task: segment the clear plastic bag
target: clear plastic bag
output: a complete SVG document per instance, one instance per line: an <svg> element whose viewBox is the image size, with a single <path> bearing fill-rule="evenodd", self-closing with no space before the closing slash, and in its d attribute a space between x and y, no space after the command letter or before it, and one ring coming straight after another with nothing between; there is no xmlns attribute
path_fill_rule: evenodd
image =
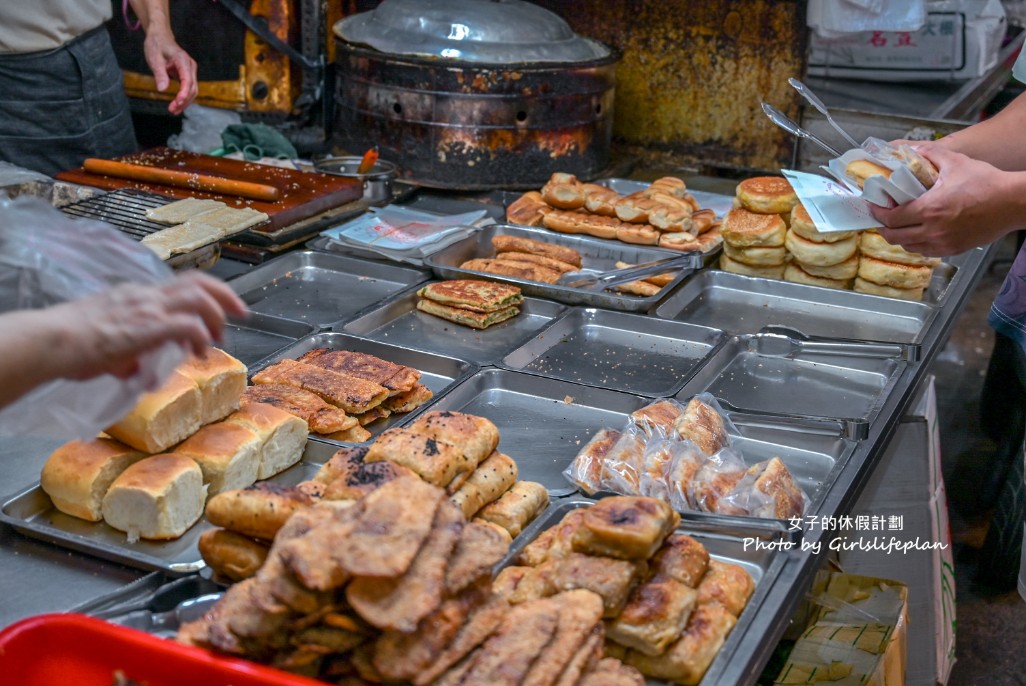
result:
<svg viewBox="0 0 1026 686"><path fill-rule="evenodd" d="M666 438L673 435L675 424L684 413L684 406L672 399L665 399L656 401L630 414L630 420L637 429L648 437Z"/></svg>
<svg viewBox="0 0 1026 686"><path fill-rule="evenodd" d="M701 511L733 515L743 515L748 513L743 508L726 499L745 475L747 468L741 456L731 448L724 448L714 455L709 457L701 467L687 486L689 502L693 504L694 508Z"/></svg>
<svg viewBox="0 0 1026 686"><path fill-rule="evenodd" d="M672 463L676 446L681 442L673 439L665 438L661 439L650 439L647 444L642 459L640 467L639 484L640 495L656 498L669 502L670 498L667 479L667 474Z"/></svg>
<svg viewBox="0 0 1026 686"><path fill-rule="evenodd" d="M689 441L678 441L675 446L673 456L666 473L666 481L669 501L674 509L678 511L698 510L697 505L690 500L690 487L696 476L707 460L705 454L693 443Z"/></svg>
<svg viewBox="0 0 1026 686"><path fill-rule="evenodd" d="M620 437L620 432L613 429L603 428L580 450L574 460L563 473L565 477L587 495L592 495L602 489L602 476L605 466L605 460L608 453Z"/></svg>
<svg viewBox="0 0 1026 686"><path fill-rule="evenodd" d="M731 510L735 509L755 517L787 520L803 516L809 502L808 497L794 479L792 474L778 456L749 467L731 492L720 500L720 506Z"/></svg>
<svg viewBox="0 0 1026 686"><path fill-rule="evenodd" d="M701 393L691 398L685 407L683 412L673 426L681 439L691 441L707 455L714 455L725 447L730 447L734 436L739 435L738 430L729 419L716 398L711 393Z"/></svg>
<svg viewBox="0 0 1026 686"><path fill-rule="evenodd" d="M628 422L615 444L606 456L601 482L602 489L625 495L640 495L640 475L642 462L647 443L647 435L632 422Z"/></svg>
<svg viewBox="0 0 1026 686"><path fill-rule="evenodd" d="M39 308L89 296L121 283L155 284L171 277L171 270L151 251L102 222L72 219L37 198L20 197L13 200L0 200L0 311ZM140 358L139 372L124 380L107 374L87 380L58 379L38 387L0 411L0 435L37 435L62 439L89 438L116 421L132 408L142 393L155 387L185 358L182 349L170 343Z"/></svg>

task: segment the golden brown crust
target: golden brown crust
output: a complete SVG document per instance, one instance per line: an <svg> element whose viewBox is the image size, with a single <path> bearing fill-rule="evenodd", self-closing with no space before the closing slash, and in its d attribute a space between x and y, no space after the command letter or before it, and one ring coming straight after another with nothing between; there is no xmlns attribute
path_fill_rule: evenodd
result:
<svg viewBox="0 0 1026 686"><path fill-rule="evenodd" d="M40 485L61 512L90 521L102 521L101 511L102 499L110 485L118 475L132 464L144 458L146 454L110 438L99 438L88 441L71 441L54 451L42 468Z"/></svg>
<svg viewBox="0 0 1026 686"><path fill-rule="evenodd" d="M932 274L932 268L924 265L918 266L908 265L880 260L863 255L860 259L858 275L863 281L868 281L881 286L905 289L922 289L929 285Z"/></svg>
<svg viewBox="0 0 1026 686"><path fill-rule="evenodd" d="M572 264L541 255L522 252L510 251L512 252L497 252L496 259L502 260L514 260L518 262L526 262L535 264L559 272L560 274L577 270L579 268Z"/></svg>
<svg viewBox="0 0 1026 686"><path fill-rule="evenodd" d="M784 265L770 266L751 266L731 259L728 255L724 254L719 257L719 268L724 271L754 277L776 279L782 279L785 267Z"/></svg>
<svg viewBox="0 0 1026 686"><path fill-rule="evenodd" d="M673 534L667 538L663 545L651 560L651 569L654 574L662 574L674 579L691 588L696 588L707 571L710 558L708 552L703 545L691 537L684 534Z"/></svg>
<svg viewBox="0 0 1026 686"><path fill-rule="evenodd" d="M312 392L328 402L341 408L348 413L361 413L381 403L389 394L388 389L376 383L299 361L286 359L267 367L254 375L252 379L254 384L283 384Z"/></svg>
<svg viewBox="0 0 1026 686"><path fill-rule="evenodd" d="M751 212L763 214L775 214L790 213L798 200L797 196L786 178L773 176L763 176L746 179L737 184L736 197L744 208Z"/></svg>
<svg viewBox="0 0 1026 686"><path fill-rule="evenodd" d="M578 209L584 206L585 198L585 189L575 176L566 174L561 174L558 177L554 174L541 190L542 197L547 204L554 208L566 210Z"/></svg>
<svg viewBox="0 0 1026 686"><path fill-rule="evenodd" d="M813 265L802 263L798 264L804 272L811 276L836 280L849 281L855 277L858 271L859 257L857 252L848 259L838 264L825 266Z"/></svg>
<svg viewBox="0 0 1026 686"><path fill-rule="evenodd" d="M880 164L864 159L859 159L848 163L844 174L850 179L857 184L859 188L863 188L866 181L873 176L882 176L889 179L892 173L892 170Z"/></svg>
<svg viewBox="0 0 1026 686"><path fill-rule="evenodd" d="M933 267L941 263L938 258L927 257L917 253L912 253L907 251L899 245L890 244L877 231L869 230L861 233L859 244L862 255L881 260L896 263L917 266L928 266Z"/></svg>
<svg viewBox="0 0 1026 686"><path fill-rule="evenodd" d="M585 208L590 212L597 215L609 217L616 217L616 203L622 198L619 194L611 189L587 183L586 187Z"/></svg>
<svg viewBox="0 0 1026 686"><path fill-rule="evenodd" d="M459 279L429 284L418 291L418 296L446 305L483 313L493 312L522 302L523 298L519 287L490 281Z"/></svg>
<svg viewBox="0 0 1026 686"><path fill-rule="evenodd" d="M779 266L785 264L787 257L787 250L783 247L764 247L760 246L748 247L735 247L729 243L724 243L723 253L731 259L750 266L763 267Z"/></svg>
<svg viewBox="0 0 1026 686"><path fill-rule="evenodd" d="M396 364L368 354L353 351L316 348L299 357L300 362L311 364L315 366L383 386L393 395L411 390L421 376L420 372L410 367Z"/></svg>
<svg viewBox="0 0 1026 686"><path fill-rule="evenodd" d="M872 295L917 301L922 300L925 290L921 288L903 289L879 285L856 276L853 285L853 291Z"/></svg>
<svg viewBox="0 0 1026 686"><path fill-rule="evenodd" d="M315 502L314 498L297 488L265 481L246 488L222 492L212 497L206 507L206 515L211 524L251 537L270 541L293 513Z"/></svg>
<svg viewBox="0 0 1026 686"><path fill-rule="evenodd" d="M679 522L680 516L665 502L649 498L630 496L613 496L600 501L586 510L579 526L574 533L572 544L574 550L582 553L612 557L628 560L646 560L651 557Z"/></svg>
<svg viewBox="0 0 1026 686"><path fill-rule="evenodd" d="M737 248L754 247L776 247L783 246L787 227L782 218L776 214L758 214L743 208L736 208L729 211L725 217L721 226L721 233L725 242Z"/></svg>
<svg viewBox="0 0 1026 686"><path fill-rule="evenodd" d="M697 589L698 593L698 605L705 605L717 602L735 617L740 615L748 601L754 591L754 582L746 570L738 565L711 560L707 571Z"/></svg>
<svg viewBox="0 0 1026 686"><path fill-rule="evenodd" d="M682 438L690 441L707 455L714 455L727 445L729 440L724 419L715 409L697 398L693 398L689 402L684 412L676 421L674 427Z"/></svg>
<svg viewBox="0 0 1026 686"><path fill-rule="evenodd" d="M857 236L859 232L849 231L844 231L821 233L816 227L804 205L798 204L794 208L791 214L789 228L804 239L818 243L826 242L831 243L844 240L852 236Z"/></svg>
<svg viewBox="0 0 1026 686"><path fill-rule="evenodd" d="M647 224L623 224L616 230L616 238L622 242L641 245L658 245L663 234L658 230Z"/></svg>
<svg viewBox="0 0 1026 686"><path fill-rule="evenodd" d="M312 432L322 434L328 434L349 429L358 425L357 418L349 416L341 409L328 403L312 392L282 384L262 384L245 388L240 404L244 408L253 403L269 404L300 418L307 422Z"/></svg>

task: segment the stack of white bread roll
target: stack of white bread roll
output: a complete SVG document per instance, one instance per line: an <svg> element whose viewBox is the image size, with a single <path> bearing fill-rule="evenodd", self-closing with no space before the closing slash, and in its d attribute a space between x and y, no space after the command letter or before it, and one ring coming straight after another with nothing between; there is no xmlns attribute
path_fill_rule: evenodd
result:
<svg viewBox="0 0 1026 686"><path fill-rule="evenodd" d="M179 537L202 516L207 498L225 490L242 488L284 470L301 459L309 431L305 421L267 404L253 403L239 410L240 397L246 385L246 365L221 350L211 349L202 357L192 357L176 369L160 389L144 395L130 412L98 438L90 441L73 441L55 450L42 469L41 485L59 511L93 522L104 521L114 528L127 533L130 543L140 538L161 540Z"/></svg>
<svg viewBox="0 0 1026 686"><path fill-rule="evenodd" d="M785 244L788 223L792 210L798 202L797 196L787 180L781 177L753 177L738 184L733 209L728 212L722 223L721 230L724 245L719 267L725 271L751 276L780 279L784 276L787 259L787 251Z"/></svg>
<svg viewBox="0 0 1026 686"><path fill-rule="evenodd" d="M890 244L875 230L820 233L787 180L781 177L754 177L738 183L733 209L725 216L721 230L725 247L718 266L723 270L748 276L777 279L817 286L912 300L921 300L939 260L908 252L900 246Z"/></svg>
<svg viewBox="0 0 1026 686"><path fill-rule="evenodd" d="M863 293L913 300L922 300L925 289L929 286L934 268L941 262L938 258L929 258L917 253L908 252L900 246L888 243L876 230L862 231L860 238L861 257L859 261L858 272L854 282L854 290Z"/></svg>
<svg viewBox="0 0 1026 686"><path fill-rule="evenodd" d="M792 258L785 269L784 280L837 289L850 289L859 267L859 238L856 232L832 232L822 233L817 230L804 206L798 203L792 211L790 227L785 244Z"/></svg>

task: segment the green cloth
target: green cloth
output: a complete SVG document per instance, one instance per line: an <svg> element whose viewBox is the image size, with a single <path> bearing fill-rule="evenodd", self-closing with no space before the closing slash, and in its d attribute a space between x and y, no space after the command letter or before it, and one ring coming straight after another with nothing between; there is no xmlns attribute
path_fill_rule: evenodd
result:
<svg viewBox="0 0 1026 686"><path fill-rule="evenodd" d="M298 157L298 153L293 145L280 133L274 129L264 124L238 124L227 126L221 134L223 145L229 152L241 151L248 160L255 160L265 157L283 159L294 159Z"/></svg>

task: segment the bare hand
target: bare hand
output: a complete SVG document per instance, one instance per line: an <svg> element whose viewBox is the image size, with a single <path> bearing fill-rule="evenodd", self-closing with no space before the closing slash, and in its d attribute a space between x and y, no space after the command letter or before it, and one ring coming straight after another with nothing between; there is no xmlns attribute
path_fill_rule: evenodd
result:
<svg viewBox="0 0 1026 686"><path fill-rule="evenodd" d="M220 341L227 315L241 316L247 312L246 306L225 283L199 272L188 272L160 286L121 285L101 294L52 308L53 316L60 318L66 349L73 352L66 377L84 379L106 373L122 377L130 376L138 369L140 357L170 341L178 343L193 353L200 354L213 342Z"/></svg>
<svg viewBox="0 0 1026 686"><path fill-rule="evenodd" d="M162 92L166 90L172 78L178 80L180 85L178 92L168 107L169 112L179 116L195 99L198 93L197 72L197 64L187 52L179 46L169 31L155 30L147 33L144 43L144 52L145 58L153 73L158 91Z"/></svg>
<svg viewBox="0 0 1026 686"><path fill-rule="evenodd" d="M917 150L938 168L940 176L933 188L914 201L892 208L871 207L874 217L888 228L878 230L888 242L899 244L907 250L930 256L945 256L958 254L972 248L988 244L1008 233L1026 225L1026 176L1020 173L1004 172L988 164L946 149L940 144L917 145Z"/></svg>

